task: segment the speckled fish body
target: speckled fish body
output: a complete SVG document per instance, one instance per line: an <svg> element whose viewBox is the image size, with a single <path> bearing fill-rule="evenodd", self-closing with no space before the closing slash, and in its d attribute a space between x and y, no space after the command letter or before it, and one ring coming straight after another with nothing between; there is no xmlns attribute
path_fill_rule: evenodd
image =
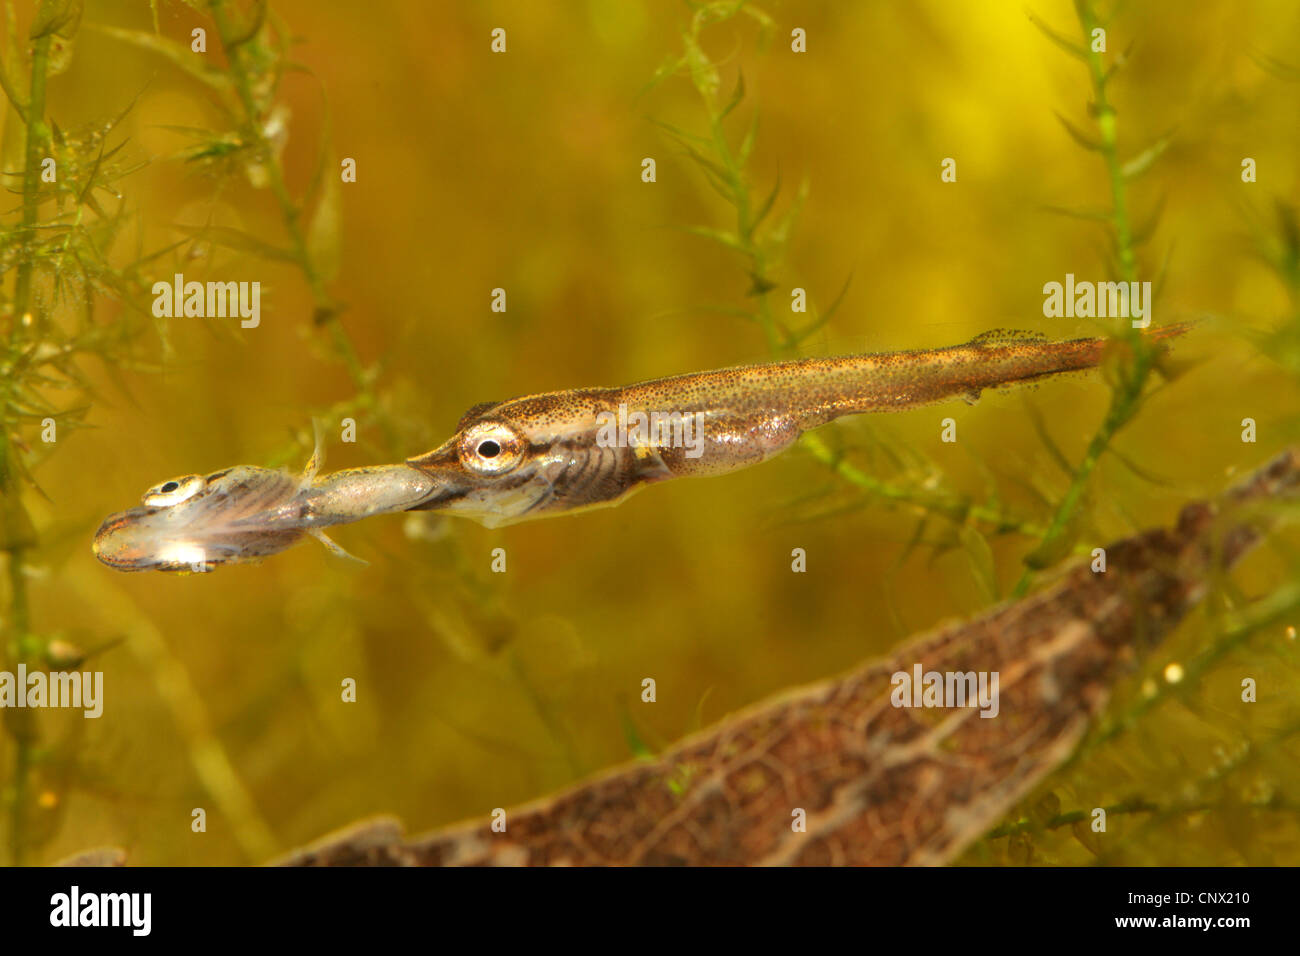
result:
<svg viewBox="0 0 1300 956"><path fill-rule="evenodd" d="M764 461L790 446L806 431L846 415L908 409L956 398L974 402L981 391L1097 366L1109 342L1096 337L1051 343L1031 333L996 331L959 346L932 350L803 359L690 374L617 388L583 389L533 395L472 408L462 419L449 442L407 463L434 477L439 490L417 507L464 515L493 527L538 517L616 503L644 485L677 477L723 474ZM673 421L672 441L663 440L669 429L616 442L602 434L602 423L627 420L637 414ZM1152 341L1181 333L1186 327L1173 326L1151 332ZM679 420L695 428L690 442L677 440Z"/></svg>

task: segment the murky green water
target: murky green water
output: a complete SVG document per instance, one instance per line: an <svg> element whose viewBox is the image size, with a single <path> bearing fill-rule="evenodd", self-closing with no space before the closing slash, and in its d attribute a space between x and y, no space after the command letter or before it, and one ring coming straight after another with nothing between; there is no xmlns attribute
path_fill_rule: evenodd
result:
<svg viewBox="0 0 1300 956"><path fill-rule="evenodd" d="M90 3L67 71L50 79L48 114L66 131L102 123L139 99L106 141L149 163L117 184L131 216L102 252L118 268L172 244L142 275L261 282L260 320L140 316L136 353L158 368L84 362L95 388L85 430L65 429L47 446L31 421L20 425L43 491L23 493L39 542L24 553L32 634L104 650L105 715L97 721L43 713L25 792L24 842L36 862L111 843L142 864L258 862L368 814L394 812L415 832L538 797L787 687L836 673L945 618L977 612L1014 587L1035 537L893 509L798 449L746 473L655 486L613 509L494 530L435 516L374 518L334 534L367 568L340 561L311 541L261 564L202 576L123 575L97 564L88 545L98 522L167 477L240 464L303 466L314 414L326 421L327 469L398 461L441 443L472 404L543 390L606 385L769 358L761 324L730 313L759 308L746 258L680 227L736 228L736 215L676 143L646 118L707 132L699 96L682 76L636 96L680 43L687 9L662 3L498 4L325 4L283 0L273 6L301 40L291 55L313 73L286 73L264 125L294 198L308 188L328 134L324 171L338 228L305 216L306 241L324 273L315 295L302 270L247 241L194 240L194 229L217 226L283 250L292 244L263 167L210 133L234 128L204 84L91 23L151 31L143 4ZM747 93L726 127L740 143L755 106L762 116L746 177L760 206L780 170L776 224L806 178L809 193L779 260L762 262L770 313L783 328L804 329L852 281L837 312L798 346L801 355L939 347L999 326L1039 330L1056 339L1097 333L1095 321L1043 317L1044 283L1107 279L1107 235L1097 222L1055 215L1044 207L1108 208L1107 170L1052 115L1089 129L1087 71L1041 36L1017 5L815 4L774 7L771 46L760 52L752 22L722 25L703 34L727 93L742 67ZM1127 10L1111 28L1111 47L1139 49L1111 89L1125 161L1177 131L1129 192L1141 276L1158 284L1153 324L1203 317L1093 477L1071 530L1085 548L1154 524L1300 437L1295 288L1256 254L1256 219L1264 253L1288 261L1278 203L1293 224L1300 172L1294 83L1261 68L1245 51L1300 64L1296 9L1285 3L1220 3L1187 17L1177 3ZM1295 720L1296 650L1279 626L1231 654L1194 687L1048 784L1061 812L1142 797L1198 809L1116 817L1108 861L1134 863L1296 863L1296 740L1276 734ZM1106 371L936 408L840 423L818 434L865 472L913 495L937 488L1043 528L1070 483L1039 430L1075 465L1109 406ZM1064 827L980 846L967 859L1086 863L1092 853ZM1266 593L1294 569L1295 537L1250 559L1234 580L1239 599ZM1146 666L1150 675L1211 645L1215 629L1198 615ZM182 4L161 4L160 32L181 44L206 21ZM351 375L329 325L312 322L323 301L335 302L363 374ZM109 288L92 296L93 324L111 330L127 313ZM1072 37L1078 29L1068 4L1037 3L1034 12ZM37 276L51 319L70 327L80 315ZM22 142L12 110L6 123L6 169L22 168ZM12 796L16 745L5 736L0 761ZM1242 676L1259 678L1259 703L1238 701ZM791 313L792 289L804 288L813 310ZM790 51L792 28L807 30L807 53ZM507 29L507 53L490 51L493 28ZM1242 158L1257 160L1257 182L1242 183ZM191 832L193 809L207 810L206 833ZM643 679L656 680L657 702L641 702ZM791 572L794 548L807 553L807 572ZM1242 442L1244 418L1257 422L1257 442ZM355 159L356 182L338 178L345 158ZM956 182L941 180L943 159L955 158ZM1290 321L1290 338L1260 341ZM940 440L948 416L959 440Z"/></svg>

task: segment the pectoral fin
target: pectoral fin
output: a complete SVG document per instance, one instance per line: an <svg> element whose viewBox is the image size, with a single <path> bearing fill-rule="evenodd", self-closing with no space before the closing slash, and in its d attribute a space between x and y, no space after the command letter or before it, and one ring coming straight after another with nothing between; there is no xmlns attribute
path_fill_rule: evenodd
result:
<svg viewBox="0 0 1300 956"><path fill-rule="evenodd" d="M341 558L356 562L362 565L368 565L370 562L352 555L340 546L334 542L322 531L318 529L309 529L309 533L318 540L333 554Z"/></svg>
<svg viewBox="0 0 1300 956"><path fill-rule="evenodd" d="M632 444L628 466L629 476L635 483L650 483L669 479L675 477L664 461L657 447L645 444Z"/></svg>

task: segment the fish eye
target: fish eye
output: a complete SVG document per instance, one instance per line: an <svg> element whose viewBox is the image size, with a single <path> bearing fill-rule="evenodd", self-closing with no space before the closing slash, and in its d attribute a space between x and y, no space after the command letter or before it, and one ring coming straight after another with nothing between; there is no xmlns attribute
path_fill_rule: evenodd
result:
<svg viewBox="0 0 1300 956"><path fill-rule="evenodd" d="M479 422L466 429L460 443L460 460L465 467L477 473L487 475L498 475L510 471L522 461L525 443L518 433L508 426L498 422Z"/></svg>
<svg viewBox="0 0 1300 956"><path fill-rule="evenodd" d="M172 479L153 487L146 492L142 499L144 505L152 507L168 507L186 501L206 487L205 479L197 475L188 475L176 479Z"/></svg>

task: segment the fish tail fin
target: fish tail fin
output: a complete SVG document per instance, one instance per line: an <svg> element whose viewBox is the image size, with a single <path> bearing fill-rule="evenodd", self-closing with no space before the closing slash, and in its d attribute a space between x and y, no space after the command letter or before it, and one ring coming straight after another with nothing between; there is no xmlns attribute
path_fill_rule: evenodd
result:
<svg viewBox="0 0 1300 956"><path fill-rule="evenodd" d="M1183 335L1194 328L1199 324L1198 320L1192 319L1178 322L1165 326L1144 331L1143 335L1148 341L1157 342Z"/></svg>
<svg viewBox="0 0 1300 956"><path fill-rule="evenodd" d="M979 388L1034 381L1054 375L1093 368L1101 364L1113 340L1101 337L1056 341L1049 341L1039 333L998 329L976 336L966 347L997 353L997 360L985 364L988 381L970 383L962 389L968 393L978 393ZM1142 331L1142 338L1148 343L1161 343L1184 334L1198 325L1194 319Z"/></svg>

